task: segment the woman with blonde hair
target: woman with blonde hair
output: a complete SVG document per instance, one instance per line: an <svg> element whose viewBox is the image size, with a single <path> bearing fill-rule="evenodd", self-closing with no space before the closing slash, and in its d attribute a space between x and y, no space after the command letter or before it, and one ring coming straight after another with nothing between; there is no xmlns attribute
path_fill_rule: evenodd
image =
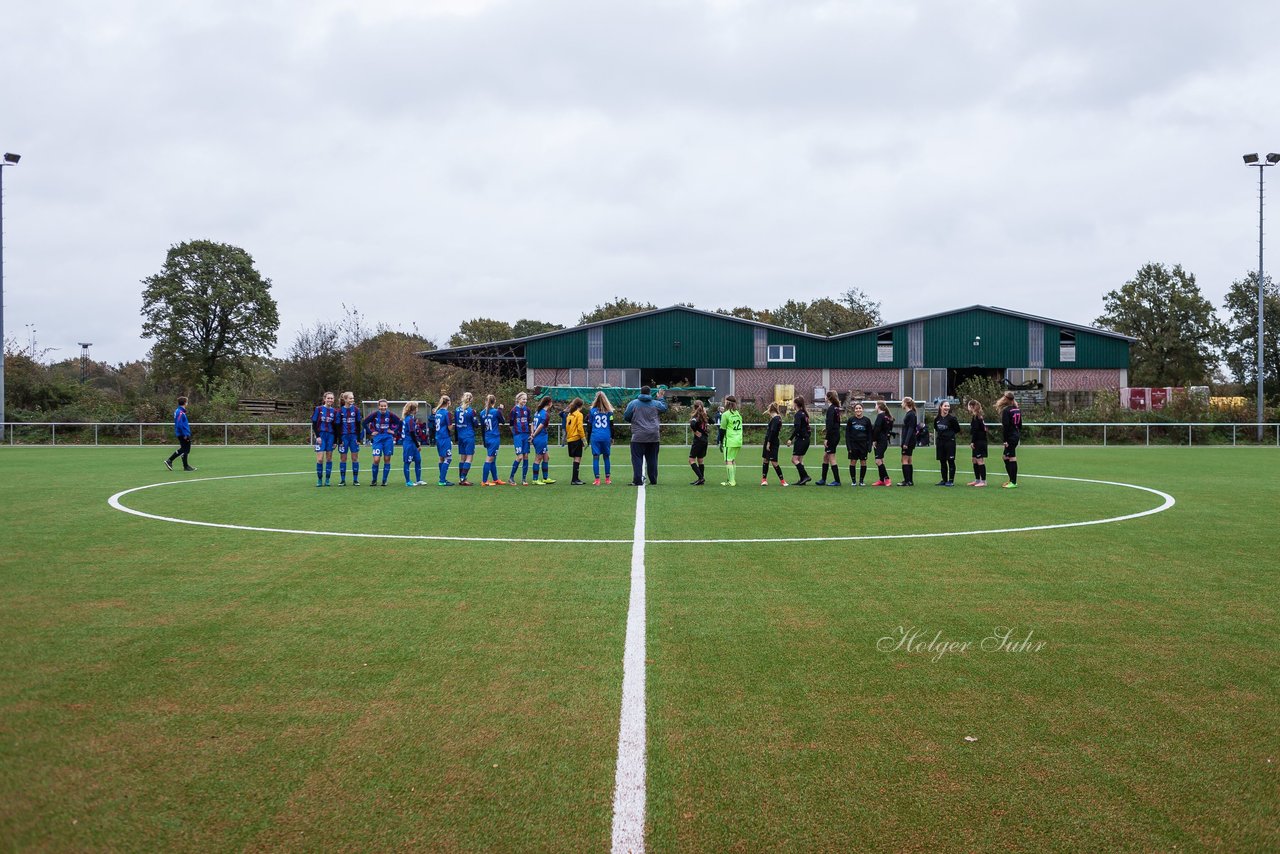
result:
<svg viewBox="0 0 1280 854"><path fill-rule="evenodd" d="M974 474L975 479L967 485L975 487L986 487L986 467L985 460L988 449L988 429L985 422L985 416L982 403L975 399L970 399L967 404L967 408L971 416L970 426L970 446L972 453Z"/></svg>
<svg viewBox="0 0 1280 854"><path fill-rule="evenodd" d="M582 410L584 403L580 397L575 397L569 404L565 427L565 433L568 453L572 463L572 474L570 485L586 485L579 477L581 460L586 434L584 428L584 420Z"/></svg>
<svg viewBox="0 0 1280 854"><path fill-rule="evenodd" d="M443 394L440 398L438 404L433 413L433 422L436 447L439 459L439 486L450 486L454 485L447 479L452 457L452 443L451 428L453 424L453 416L450 411L451 399L449 395Z"/></svg>
<svg viewBox="0 0 1280 854"><path fill-rule="evenodd" d="M593 460L594 485L601 485L600 459L604 458L604 485L611 485L611 457L613 408L606 394L602 391L598 390L588 413L590 436L590 442Z"/></svg>

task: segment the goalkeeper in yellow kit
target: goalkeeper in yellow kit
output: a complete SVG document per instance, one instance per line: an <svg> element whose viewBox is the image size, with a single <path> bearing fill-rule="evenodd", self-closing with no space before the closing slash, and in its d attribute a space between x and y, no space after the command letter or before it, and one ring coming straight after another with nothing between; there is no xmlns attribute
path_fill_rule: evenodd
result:
<svg viewBox="0 0 1280 854"><path fill-rule="evenodd" d="M720 428L723 434L723 451L726 463L727 479L721 486L736 486L736 456L743 443L743 422L736 397L731 395L724 398L725 409L720 420Z"/></svg>

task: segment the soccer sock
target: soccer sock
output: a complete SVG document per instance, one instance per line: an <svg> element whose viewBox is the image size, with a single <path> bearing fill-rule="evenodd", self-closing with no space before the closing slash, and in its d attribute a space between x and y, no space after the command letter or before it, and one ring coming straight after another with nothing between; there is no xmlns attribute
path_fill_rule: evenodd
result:
<svg viewBox="0 0 1280 854"><path fill-rule="evenodd" d="M769 469L769 465L768 461L762 462L762 480L767 480Z"/></svg>
<svg viewBox="0 0 1280 854"><path fill-rule="evenodd" d="M607 453L604 457L604 462L605 476L610 478L611 474L611 468L610 457Z"/></svg>
<svg viewBox="0 0 1280 854"><path fill-rule="evenodd" d="M877 469L879 476L879 480L883 482L884 481L888 480L888 475L886 467L883 463L877 463Z"/></svg>
<svg viewBox="0 0 1280 854"><path fill-rule="evenodd" d="M421 470L422 464L420 459L416 460L414 464L415 474L415 481L420 482L421 480Z"/></svg>
<svg viewBox="0 0 1280 854"><path fill-rule="evenodd" d="M858 482L864 484L867 470L867 465L864 460L860 465L859 475Z"/></svg>
<svg viewBox="0 0 1280 854"><path fill-rule="evenodd" d="M471 463L460 463L460 480L467 480L471 467Z"/></svg>
<svg viewBox="0 0 1280 854"><path fill-rule="evenodd" d="M1009 463L1010 478L1013 483L1017 484L1018 465L1017 461L1015 460Z"/></svg>
<svg viewBox="0 0 1280 854"><path fill-rule="evenodd" d="M736 463L731 461L727 463L728 482L736 485Z"/></svg>
<svg viewBox="0 0 1280 854"><path fill-rule="evenodd" d="M541 463L542 475L542 479L545 480L549 479L549 461L545 461Z"/></svg>
<svg viewBox="0 0 1280 854"><path fill-rule="evenodd" d="M705 480L705 464L699 462L698 467L698 476L699 480Z"/></svg>
<svg viewBox="0 0 1280 854"><path fill-rule="evenodd" d="M521 462L519 459L513 461L509 477L509 480L514 481Z"/></svg>
<svg viewBox="0 0 1280 854"><path fill-rule="evenodd" d="M522 469L522 480L527 481L528 479L529 466L529 462L527 458L523 460Z"/></svg>
<svg viewBox="0 0 1280 854"><path fill-rule="evenodd" d="M838 464L831 464L831 475L832 479L831 482L835 484L840 484L839 469Z"/></svg>
<svg viewBox="0 0 1280 854"><path fill-rule="evenodd" d="M973 466L975 481L979 481L983 480L981 472L982 466L975 462Z"/></svg>
<svg viewBox="0 0 1280 854"><path fill-rule="evenodd" d="M389 477L391 463L389 459L384 465L382 477L382 483L385 485Z"/></svg>
<svg viewBox="0 0 1280 854"><path fill-rule="evenodd" d="M333 466L332 461L327 461L325 465L325 473L324 478L327 483L330 479Z"/></svg>
<svg viewBox="0 0 1280 854"><path fill-rule="evenodd" d="M785 478L781 469L780 464L774 463L773 468L777 476L780 483L785 483Z"/></svg>
<svg viewBox="0 0 1280 854"><path fill-rule="evenodd" d="M948 482L954 482L957 472L957 465L956 460L952 459L948 461L949 473Z"/></svg>
<svg viewBox="0 0 1280 854"><path fill-rule="evenodd" d="M323 476L323 464L317 461L316 466L317 479L318 483L322 482Z"/></svg>
<svg viewBox="0 0 1280 854"><path fill-rule="evenodd" d="M340 481L345 482L347 470L347 462L340 462L339 468L340 474Z"/></svg>
<svg viewBox="0 0 1280 854"><path fill-rule="evenodd" d="M358 481L358 476L360 468L358 461L352 461L352 472L353 482Z"/></svg>
<svg viewBox="0 0 1280 854"><path fill-rule="evenodd" d="M850 463L848 467L850 479L851 483L857 483L856 468L855 464Z"/></svg>
<svg viewBox="0 0 1280 854"><path fill-rule="evenodd" d="M375 461L372 465L372 482L377 482L378 478L379 468L379 463Z"/></svg>
<svg viewBox="0 0 1280 854"><path fill-rule="evenodd" d="M572 481L578 481L580 472L580 462L574 462L572 469Z"/></svg>
<svg viewBox="0 0 1280 854"><path fill-rule="evenodd" d="M600 459L599 455L593 455L593 471L595 479L599 479L600 475Z"/></svg>
<svg viewBox="0 0 1280 854"><path fill-rule="evenodd" d="M407 483L410 482L410 460L406 458L403 461L403 471L404 477Z"/></svg>
<svg viewBox="0 0 1280 854"><path fill-rule="evenodd" d="M822 473L821 480L826 481L828 476L830 472L830 464L824 462L822 465Z"/></svg>
<svg viewBox="0 0 1280 854"><path fill-rule="evenodd" d="M808 477L807 471L803 463L797 465L797 470L799 473L801 479L804 479Z"/></svg>

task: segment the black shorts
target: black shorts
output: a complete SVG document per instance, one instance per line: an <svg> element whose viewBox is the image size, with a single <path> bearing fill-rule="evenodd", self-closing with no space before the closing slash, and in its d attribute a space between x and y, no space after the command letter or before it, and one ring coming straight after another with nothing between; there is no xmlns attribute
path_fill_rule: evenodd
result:
<svg viewBox="0 0 1280 854"><path fill-rule="evenodd" d="M888 447L888 441L877 442L874 447L874 455L875 459L883 459Z"/></svg>
<svg viewBox="0 0 1280 854"><path fill-rule="evenodd" d="M762 459L766 462L772 462L776 463L778 460L778 446L766 444L762 449Z"/></svg>
<svg viewBox="0 0 1280 854"><path fill-rule="evenodd" d="M708 441L705 439L694 439L690 447L689 457L695 459L701 459L706 457L708 448Z"/></svg>
<svg viewBox="0 0 1280 854"><path fill-rule="evenodd" d="M952 441L941 441L936 443L936 459L940 461L956 459L956 443Z"/></svg>
<svg viewBox="0 0 1280 854"><path fill-rule="evenodd" d="M574 440L567 443L568 455L572 458L580 458L583 452L584 444L584 440Z"/></svg>
<svg viewBox="0 0 1280 854"><path fill-rule="evenodd" d="M987 444L975 444L973 445L972 456L975 458L987 458L989 448Z"/></svg>
<svg viewBox="0 0 1280 854"><path fill-rule="evenodd" d="M869 448L860 448L850 447L848 450L848 456L849 460L857 460L864 461L868 458Z"/></svg>
<svg viewBox="0 0 1280 854"><path fill-rule="evenodd" d="M794 456L803 457L807 452L811 442L807 439L802 440L794 440L792 448L792 455Z"/></svg>
<svg viewBox="0 0 1280 854"><path fill-rule="evenodd" d="M913 443L908 444L903 444L901 447L901 452L903 456L911 456L917 446Z"/></svg>
<svg viewBox="0 0 1280 854"><path fill-rule="evenodd" d="M836 454L838 447L838 441L826 440L824 444L824 454Z"/></svg>
<svg viewBox="0 0 1280 854"><path fill-rule="evenodd" d="M1008 457L1016 455L1016 449L1020 441L1016 439L1010 442L1007 442L1003 451L1003 456Z"/></svg>

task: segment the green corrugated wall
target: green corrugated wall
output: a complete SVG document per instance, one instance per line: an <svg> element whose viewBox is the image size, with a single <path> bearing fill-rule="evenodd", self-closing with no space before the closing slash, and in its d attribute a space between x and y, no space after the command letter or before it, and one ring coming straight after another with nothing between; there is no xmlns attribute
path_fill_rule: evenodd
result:
<svg viewBox="0 0 1280 854"><path fill-rule="evenodd" d="M969 310L924 321L924 367L947 368L981 367L998 368L1019 368L1028 366L1028 320L979 310ZM976 336L982 338L979 346L972 345Z"/></svg>
<svg viewBox="0 0 1280 854"><path fill-rule="evenodd" d="M749 368L753 365L753 327L727 318L723 320L694 313L676 310L603 326L603 354L605 367L634 368ZM582 364L586 364L585 345Z"/></svg>

